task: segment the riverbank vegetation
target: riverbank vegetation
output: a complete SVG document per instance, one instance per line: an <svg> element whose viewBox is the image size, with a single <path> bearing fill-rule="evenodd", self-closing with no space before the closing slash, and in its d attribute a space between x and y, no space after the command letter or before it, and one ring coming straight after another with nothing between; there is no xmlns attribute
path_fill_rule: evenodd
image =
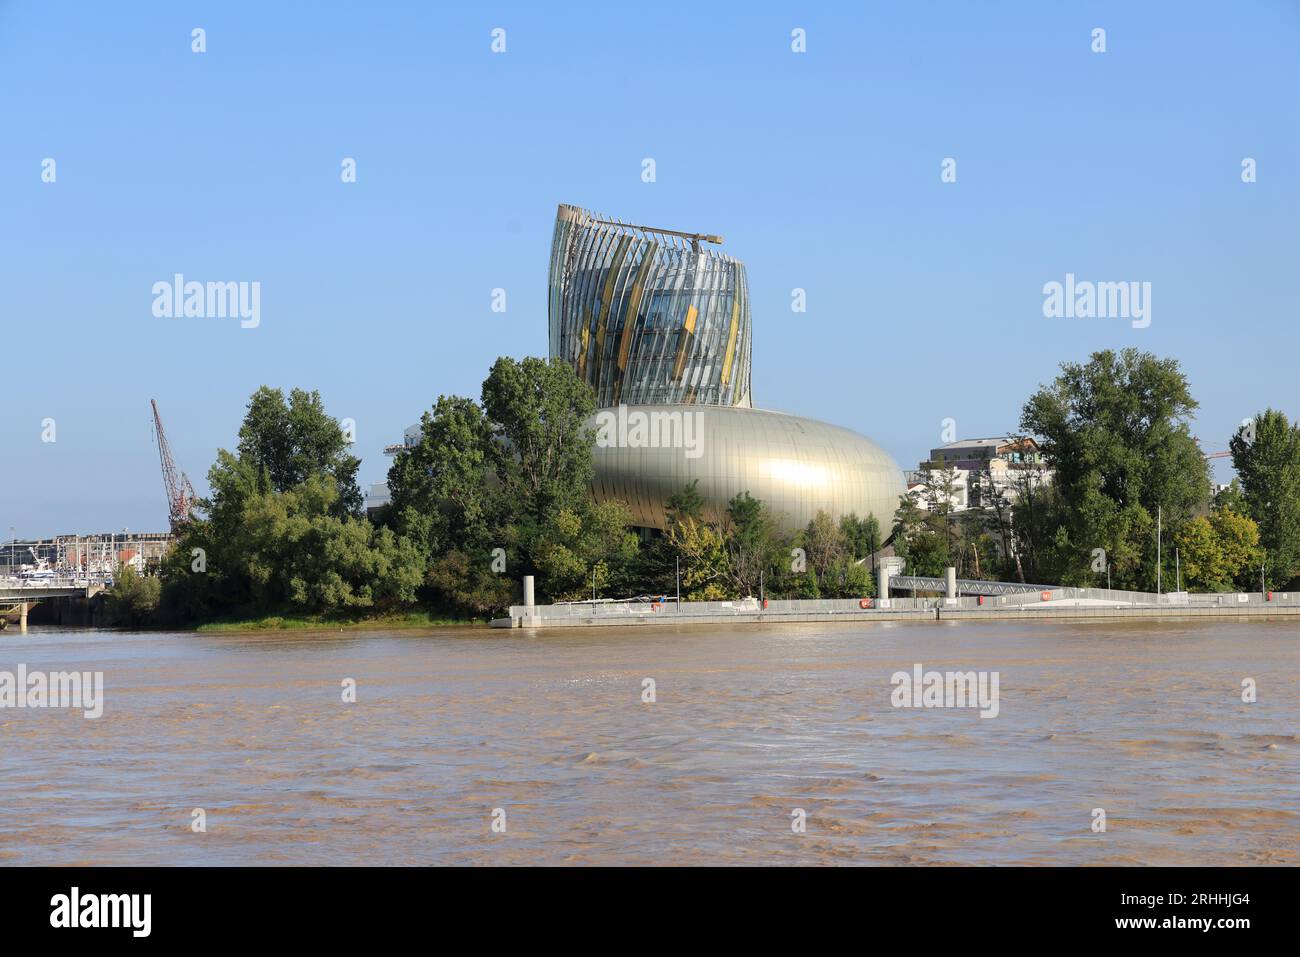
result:
<svg viewBox="0 0 1300 957"><path fill-rule="evenodd" d="M950 503L956 475L936 464L924 470L915 502L904 501L895 517L893 546L915 574L939 575L945 565L957 565L961 577L1154 591L1182 587L1199 591L1279 589L1300 575L1300 429L1276 410L1266 410L1240 424L1229 444L1238 479L1214 493L1206 454L1190 431L1190 418L1198 407L1177 361L1130 349L1094 353L1086 363L1066 363L1057 377L1028 398L1013 437L1033 437L1044 461L1014 467L998 482L985 473L978 491L982 507L955 513Z"/></svg>
<svg viewBox="0 0 1300 957"><path fill-rule="evenodd" d="M323 631L358 631L379 628L391 630L462 626L487 624L487 619L468 619L444 616L425 610L407 610L384 614L301 616L273 615L243 619L227 618L208 621L196 627L195 631L218 634L291 631L296 632Z"/></svg>
<svg viewBox="0 0 1300 957"><path fill-rule="evenodd" d="M391 503L367 517L347 436L318 393L262 387L251 396L234 451L219 450L208 476L211 493L181 532L157 579L123 572L109 599L117 618L129 624L202 624L212 630L271 630L484 620L519 602L522 576L534 575L539 602L678 593L685 599L871 597L876 561L892 549L914 574L937 575L956 564L960 577L1087 585L1155 589L1158 522L1162 584L1178 575L1192 589L1244 588L1281 585L1300 572L1300 430L1281 413L1268 409L1240 428L1230 444L1240 482L1212 496L1209 468L1189 425L1197 406L1177 362L1129 349L1070 364L1025 402L1017 433L1035 438L1045 460L1013 469L999 481L980 477L979 507L958 511L953 507L954 470L934 464L883 527L875 516L821 514L795 534L782 534L769 505L742 492L715 516L693 486L669 499L667 528L649 535L633 528L621 502L595 502L590 493L595 435L585 424L595 410L591 393L565 363L532 358L496 360L477 399L441 395L422 416L420 440L398 452L388 473Z"/></svg>

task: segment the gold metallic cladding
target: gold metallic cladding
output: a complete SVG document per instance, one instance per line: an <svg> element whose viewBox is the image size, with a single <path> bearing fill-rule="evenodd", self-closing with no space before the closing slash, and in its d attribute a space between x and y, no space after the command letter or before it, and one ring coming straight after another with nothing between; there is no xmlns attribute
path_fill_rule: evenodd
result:
<svg viewBox="0 0 1300 957"><path fill-rule="evenodd" d="M591 316L590 307L585 307L585 314L584 323L581 330L579 358L578 363L578 378L585 380L585 375L588 357L588 351L590 340L589 324Z"/></svg>
<svg viewBox="0 0 1300 957"><path fill-rule="evenodd" d="M851 511L863 518L872 513L886 525L905 489L901 471L890 455L873 442L851 430L795 416L742 408L682 405L628 405L626 415L695 416L680 445L596 447L593 490L598 501L617 499L629 506L635 526L664 528L667 499L695 480L709 516L721 518L733 496L746 491L767 503L783 532L804 528L823 509L836 521Z"/></svg>
<svg viewBox="0 0 1300 957"><path fill-rule="evenodd" d="M601 298L601 311L599 316L596 336L597 348L593 363L592 378L588 381L594 386L598 386L598 379L601 367L608 320L610 315L613 290L628 248L632 241L630 236L625 236L620 239L609 266Z"/></svg>
<svg viewBox="0 0 1300 957"><path fill-rule="evenodd" d="M628 299L618 358L618 367L622 371L626 366L633 333L637 327L640 318L639 309L645 286L645 281L658 253L657 247L647 245L644 250L642 259Z"/></svg>
<svg viewBox="0 0 1300 957"><path fill-rule="evenodd" d="M725 386L729 385L739 321L739 311L740 305L738 295L733 300L732 315L721 376L721 384Z"/></svg>
<svg viewBox="0 0 1300 957"><path fill-rule="evenodd" d="M658 247L647 243L643 248L643 257L635 277L624 314L624 320L617 362L617 372L615 377L613 402L616 406L620 401L629 352L634 334L640 322L640 304L644 291L646 278L658 255Z"/></svg>
<svg viewBox="0 0 1300 957"><path fill-rule="evenodd" d="M682 328L677 349L672 376L674 382L680 382L683 372L690 341L695 331L696 322L698 315L698 308L692 304L688 309Z"/></svg>

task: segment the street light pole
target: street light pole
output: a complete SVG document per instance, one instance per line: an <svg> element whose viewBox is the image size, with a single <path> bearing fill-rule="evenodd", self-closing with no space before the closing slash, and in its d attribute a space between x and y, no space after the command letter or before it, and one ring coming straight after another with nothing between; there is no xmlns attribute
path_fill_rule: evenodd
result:
<svg viewBox="0 0 1300 957"><path fill-rule="evenodd" d="M1161 537L1162 515L1162 509L1158 506L1157 546L1157 594L1161 594Z"/></svg>

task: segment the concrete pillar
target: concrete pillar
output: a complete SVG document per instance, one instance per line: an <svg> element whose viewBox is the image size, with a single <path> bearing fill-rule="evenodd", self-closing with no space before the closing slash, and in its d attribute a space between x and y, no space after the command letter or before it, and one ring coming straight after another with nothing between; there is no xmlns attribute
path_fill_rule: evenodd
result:
<svg viewBox="0 0 1300 957"><path fill-rule="evenodd" d="M530 575L523 577L523 597L525 608L520 625L532 627L534 623L535 595L534 576Z"/></svg>
<svg viewBox="0 0 1300 957"><path fill-rule="evenodd" d="M890 597L889 584L892 569L888 562L882 561L877 565L877 597L881 599L887 599Z"/></svg>
<svg viewBox="0 0 1300 957"><path fill-rule="evenodd" d="M946 597L950 599L958 598L956 586L956 570L954 566L950 566L945 568Z"/></svg>
<svg viewBox="0 0 1300 957"><path fill-rule="evenodd" d="M27 632L28 620L28 603L24 601L20 603L20 633L24 634Z"/></svg>

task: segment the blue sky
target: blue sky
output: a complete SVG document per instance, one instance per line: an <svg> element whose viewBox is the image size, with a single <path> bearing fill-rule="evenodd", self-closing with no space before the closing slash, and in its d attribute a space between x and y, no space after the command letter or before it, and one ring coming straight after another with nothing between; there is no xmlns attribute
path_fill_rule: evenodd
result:
<svg viewBox="0 0 1300 957"><path fill-rule="evenodd" d="M546 265L556 203L573 203L641 223L724 234L725 251L747 262L753 304L755 405L845 424L875 439L906 468L937 444L946 417L964 438L1014 429L1024 399L1063 362L1130 345L1180 359L1202 408L1194 427L1207 450L1223 449L1234 426L1267 404L1300 416L1297 254L1300 250L1300 2L1268 0L1238 4L1041 2L659 3L652 15L631 4L43 3L0 0L0 302L7 387L0 417L0 537L166 527L166 513L148 407L157 397L178 462L202 493L217 447L232 447L248 395L261 384L318 388L333 415L355 418L364 484L384 478L382 449L442 393L475 395L494 357L546 354ZM190 279L261 282L261 324L154 317L151 286L180 272ZM1070 273L1091 281L1150 281L1152 323L1044 318L1042 285ZM340 182L342 158L356 158L357 183ZM1256 159L1258 182L1241 182L1242 158ZM944 158L957 160L957 183L939 181ZM492 288L507 290L507 312L490 311ZM206 29L207 53L191 52L192 28ZM807 53L791 52L791 30L806 29ZM807 313L791 312L793 288L807 290ZM494 27L506 30L506 53L490 52ZM1091 52L1093 28L1106 29L1106 53ZM642 158L655 159L657 182L642 182ZM56 182L41 182L43 159L56 160ZM56 442L41 441L44 419L55 419Z"/></svg>

